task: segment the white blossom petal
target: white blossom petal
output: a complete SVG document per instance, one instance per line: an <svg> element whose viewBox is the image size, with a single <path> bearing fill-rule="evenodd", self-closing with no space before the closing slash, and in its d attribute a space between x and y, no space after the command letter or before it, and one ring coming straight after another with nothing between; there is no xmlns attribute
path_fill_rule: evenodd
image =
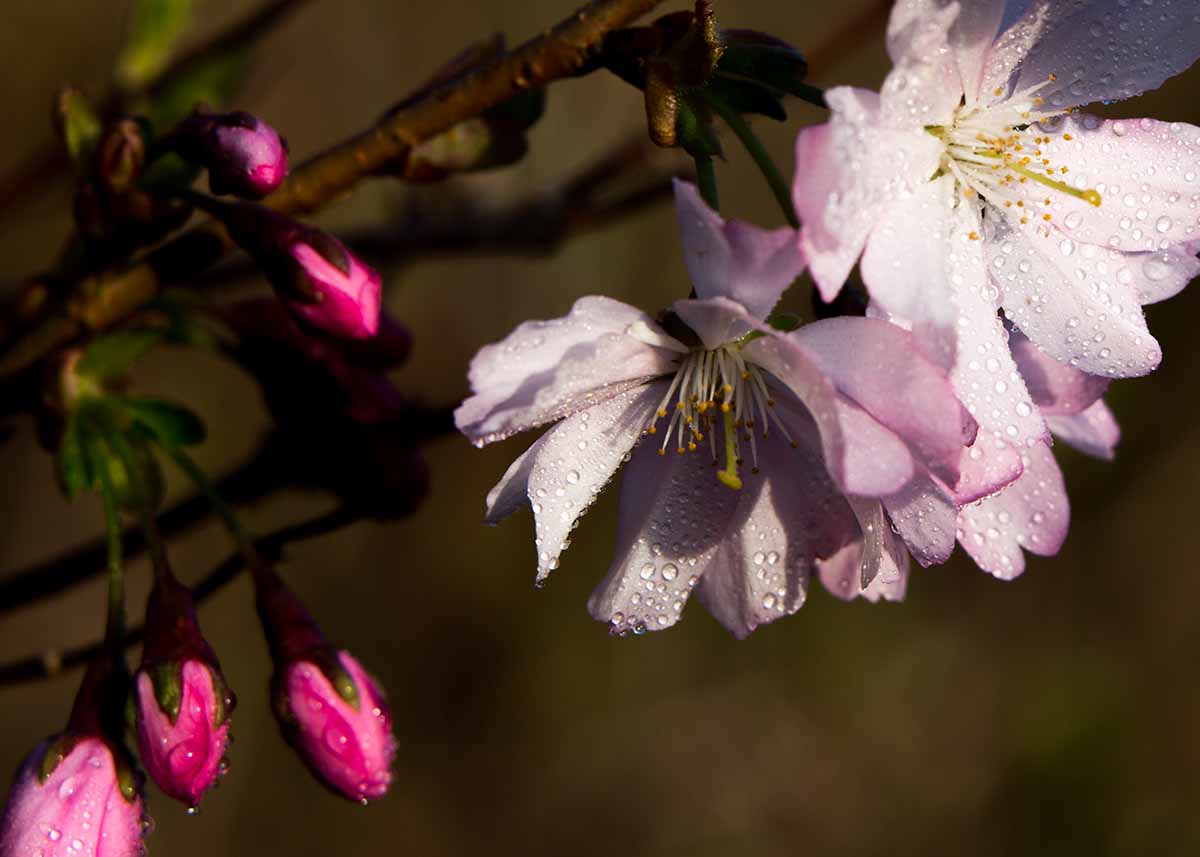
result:
<svg viewBox="0 0 1200 857"><path fill-rule="evenodd" d="M804 603L815 559L835 554L839 547L854 537L857 526L851 510L826 475L819 455L804 442L794 450L776 432L760 443L761 474L748 476L730 526L713 561L701 577L698 594L713 616L740 640L759 626L796 612Z"/></svg>
<svg viewBox="0 0 1200 857"><path fill-rule="evenodd" d="M873 602L881 598L891 601L898 601L904 598L909 567L909 556L901 541L892 530L880 501L849 497L848 501L859 523L860 537L831 558L818 563L818 571L822 583L829 592L840 599L849 600L861 596Z"/></svg>
<svg viewBox="0 0 1200 857"><path fill-rule="evenodd" d="M895 494L884 498L882 502L894 527L913 557L924 567L948 561L953 551L956 539L956 519L958 510L954 501L937 482L927 477L917 477Z"/></svg>
<svg viewBox="0 0 1200 857"><path fill-rule="evenodd" d="M727 538L730 524L741 493L725 487L715 477L710 457L704 453L659 455L657 444L645 443L635 448L622 478L615 553L608 574L591 595L587 606L593 618L608 623L613 633L662 629L675 624L701 574L708 568L723 539Z"/></svg>
<svg viewBox="0 0 1200 857"><path fill-rule="evenodd" d="M1072 447L1088 455L1105 460L1113 460L1115 456L1115 448L1120 439L1121 434L1120 429L1112 412L1102 400L1098 400L1080 413L1047 417L1047 423L1054 435Z"/></svg>
<svg viewBox="0 0 1200 857"><path fill-rule="evenodd" d="M1110 379L1088 374L1056 360L1044 352L1017 330L1010 333L1010 348L1019 370L1035 403L1044 416L1074 414L1087 408L1104 394L1110 383Z"/></svg>
<svg viewBox="0 0 1200 857"><path fill-rule="evenodd" d="M935 173L941 153L941 143L915 123L902 130L882 126L880 97L871 91L839 86L825 93L833 115L828 123L803 129L797 140L794 202L802 224L800 242L809 267L824 300L831 301L841 288L887 203L910 194Z"/></svg>
<svg viewBox="0 0 1200 857"><path fill-rule="evenodd" d="M1087 373L1108 377L1142 376L1156 368L1161 359L1161 349L1148 330L1136 293L1117 276L1103 250L1085 247L1078 254L1063 255L1063 234L1045 224L1018 226L1001 220L995 224L993 240L988 242L990 274L1002 292L1002 305L1006 316L1032 341L1054 358Z"/></svg>
<svg viewBox="0 0 1200 857"><path fill-rule="evenodd" d="M1197 247L1195 241L1172 246L1169 250L1146 253L1125 253L1121 255L1123 263L1116 275L1118 279L1129 279L1137 295L1138 300L1144 305L1163 301L1181 292L1200 272L1200 261L1197 257Z"/></svg>
<svg viewBox="0 0 1200 857"><path fill-rule="evenodd" d="M571 530L607 484L649 424L656 407L666 390L666 381L626 391L569 417L553 428L537 452L529 471L527 493L535 518L535 542L538 560L538 581L543 580L557 567L560 555L567 546Z"/></svg>
<svg viewBox="0 0 1200 857"><path fill-rule="evenodd" d="M1099 205L1028 180L1022 186L1027 200L1037 204L1049 198L1050 206L1040 205L1038 210L1049 210L1054 224L1075 241L1126 251L1161 251L1176 243L1200 239L1200 128L1183 123L1141 119L1104 120L1091 114L1077 114L1042 123L1041 160L1059 173L1054 177L1081 192L1094 190L1101 196Z"/></svg>
<svg viewBox="0 0 1200 857"><path fill-rule="evenodd" d="M1069 523L1069 505L1061 473L1048 445L1039 444L1023 453L1024 471L1020 478L999 492L961 509L959 515L959 541L981 569L1001 579L1013 579L1024 571L1025 564L1022 549L1045 557L1057 553L1066 537Z"/></svg>
<svg viewBox="0 0 1200 857"><path fill-rule="evenodd" d="M950 47L950 30L959 14L959 3L931 3L924 0L901 0L894 5L888 26L887 47L895 66L882 85L882 114L885 124L903 129L946 124L961 100L963 89L954 54Z"/></svg>
<svg viewBox="0 0 1200 857"><path fill-rule="evenodd" d="M626 304L603 297L586 297L577 301L568 315L554 320L525 322L501 342L483 347L471 362L469 378L473 394L455 412L456 426L476 444L481 446L577 412L672 370L678 355L673 350L651 346L629 332L632 326L645 327L668 338L648 315Z"/></svg>

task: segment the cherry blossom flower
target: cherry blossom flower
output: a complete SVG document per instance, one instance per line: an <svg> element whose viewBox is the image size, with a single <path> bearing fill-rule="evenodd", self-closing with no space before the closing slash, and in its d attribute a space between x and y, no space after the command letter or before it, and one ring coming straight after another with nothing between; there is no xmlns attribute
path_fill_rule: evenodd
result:
<svg viewBox="0 0 1200 857"><path fill-rule="evenodd" d="M1162 355L1144 320L1140 305L1170 297L1200 271L1194 242L1200 235L1200 128L1152 120L1107 120L1075 110L1083 104L1125 98L1156 87L1200 57L1200 19L1192 5L1035 0L1019 3L996 0L899 0L888 27L888 50L895 64L880 93L842 86L827 92L831 121L802 131L797 144L796 206L803 223L799 241L824 298L833 298L857 260L877 310L910 323L932 353L947 361L957 352L956 380L982 429L1027 452L1047 438L1003 346L997 310L1053 359L1097 376L1138 376L1155 369ZM962 377L970 361L994 361L993 377L1005 381L1002 393ZM985 425L980 412L1001 414L997 426Z"/></svg>
<svg viewBox="0 0 1200 857"><path fill-rule="evenodd" d="M879 319L831 318L786 333L768 324L771 309L804 265L790 229L766 231L735 222L725 223L700 200L693 186L679 183L675 192L686 261L698 297L676 302L661 324L632 306L602 297L582 297L565 318L524 323L503 341L481 349L470 366L471 395L456 412L457 426L479 447L557 420L510 468L487 498L487 521L493 524L528 502L534 512L539 583L556 568L578 520L625 461L615 554L608 576L593 593L588 609L616 633L666 628L676 622L693 589L719 621L739 637L803 605L812 571L828 561L855 573L834 583L878 597L898 598L907 554L894 537L886 511L919 480L934 480L954 492L989 493L1007 481L966 485L984 475L963 466L976 426L955 397L947 371L921 352L913 333ZM953 545L953 518L945 534Z"/></svg>

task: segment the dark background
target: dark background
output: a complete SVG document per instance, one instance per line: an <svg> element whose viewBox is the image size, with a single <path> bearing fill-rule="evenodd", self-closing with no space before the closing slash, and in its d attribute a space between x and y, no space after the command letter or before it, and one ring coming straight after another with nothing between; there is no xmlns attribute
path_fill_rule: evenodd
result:
<svg viewBox="0 0 1200 857"><path fill-rule="evenodd" d="M1108 397L1126 431L1116 464L1093 462L1059 447L1074 507L1072 533L1059 557L1034 560L1014 583L994 582L959 554L945 567L915 571L905 605L842 604L818 591L800 613L737 643L696 605L676 629L635 639L612 639L585 613L585 596L606 571L614 529L614 490L592 509L547 589L535 591L532 526L527 512L492 530L481 525L483 496L533 435L480 452L454 437L432 446L433 493L416 517L391 525L360 524L293 552L284 570L335 640L352 649L389 689L399 746L393 792L369 810L337 801L317 787L280 741L264 704L268 664L243 579L206 604L201 618L239 696L231 772L195 819L151 789L152 853L184 856L219 853L314 857L347 853L716 855L747 854L1096 855L1200 854L1200 696L1196 691L1198 447L1195 333L1200 297L1195 290L1149 312L1167 358L1149 379L1117 383ZM287 134L297 161L362 127L470 41L499 30L521 41L569 12L576 0L442 0L437 3L317 0L267 41L241 106L260 114ZM688 290L670 207L663 206L570 243L555 257L423 261L387 275L387 307L415 330L416 353L395 379L406 390L440 403L462 397L469 356L525 318L560 316L581 294L604 293L654 311ZM47 106L54 88L69 80L101 91L120 38L124 4L105 0L6 0L0 36L0 174L48 138ZM546 187L626 137L643 122L639 94L609 76L555 84L528 159L521 166L455 186L493 201ZM51 463L25 427L0 453L0 576L97 534L102 522L97 502L63 502L53 485ZM138 388L179 396L208 417L211 436L198 458L220 472L248 454L267 421L255 389L240 373L207 354L165 352L137 373ZM103 586L100 579L1 621L0 658L10 658L91 639L99 632ZM719 0L722 23L771 31L812 53L875 2L799 3L792 0ZM0 223L0 281L11 282L51 260L67 226L68 186L58 181ZM0 690L0 771L12 771L34 742L63 724L78 675ZM887 68L879 16L813 74L814 83L877 86ZM774 225L780 216L746 158L732 143L719 175L728 213ZM334 228L382 222L412 190L379 181L322 213L318 222ZM1152 95L1109 112L1199 122L1195 70ZM228 552L224 534L212 524L171 546L178 574L194 581ZM263 530L320 508L318 500L289 495L247 511L248 523ZM760 125L786 172L795 130L822 115L797 103L787 126ZM201 0L197 38L254 8L248 0ZM147 569L140 561L130 569L134 613L145 596Z"/></svg>

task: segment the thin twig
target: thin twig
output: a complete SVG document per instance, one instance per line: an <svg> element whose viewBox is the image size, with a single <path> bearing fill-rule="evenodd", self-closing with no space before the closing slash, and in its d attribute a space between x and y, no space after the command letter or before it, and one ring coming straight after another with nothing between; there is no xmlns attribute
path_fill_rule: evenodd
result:
<svg viewBox="0 0 1200 857"><path fill-rule="evenodd" d="M593 0L558 25L475 72L434 89L414 103L388 115L370 129L322 153L297 169L266 203L284 213L304 214L346 194L362 179L403 158L416 145L520 93L571 75L583 67L606 33L632 22L664 0ZM211 221L194 228L148 254L144 260L118 273L85 280L68 306L69 318L55 317L53 331L36 328L0 360L0 376L16 372L80 335L86 328L103 329L124 318L155 296L164 283L207 267L217 261L229 246L229 238L218 224Z"/></svg>
<svg viewBox="0 0 1200 857"><path fill-rule="evenodd" d="M0 687L57 676L64 671L88 663L104 644L98 642L67 650L50 649L41 654L20 659L0 666ZM357 520L357 516L342 506L333 510L273 532L255 541L256 550L268 561L277 562L282 558L283 549L290 544L318 537L341 529ZM244 557L238 550L220 564L192 589L197 605L209 598L235 579L244 566ZM136 645L141 639L143 628L139 626L124 635L123 643L126 648Z"/></svg>

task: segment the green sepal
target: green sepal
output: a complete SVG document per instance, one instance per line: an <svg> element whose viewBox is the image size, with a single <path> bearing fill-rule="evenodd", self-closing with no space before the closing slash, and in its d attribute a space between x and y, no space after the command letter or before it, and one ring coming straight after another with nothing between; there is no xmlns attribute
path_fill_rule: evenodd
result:
<svg viewBox="0 0 1200 857"><path fill-rule="evenodd" d="M723 157L723 150L711 126L694 108L688 99L679 98L676 108L676 143L694 157Z"/></svg>
<svg viewBox="0 0 1200 857"><path fill-rule="evenodd" d="M38 776L39 784L44 784L58 766L70 753L79 740L78 736L63 734L47 744L38 768Z"/></svg>
<svg viewBox="0 0 1200 857"><path fill-rule="evenodd" d="M186 31L191 23L193 0L135 0L131 7L125 44L118 57L115 72L118 82L127 88L136 88L148 83L165 67L178 40Z"/></svg>
<svg viewBox="0 0 1200 857"><path fill-rule="evenodd" d="M707 84L705 89L723 101L739 114L759 114L778 121L785 121L787 116L780 94L768 88L751 82L718 77L714 77Z"/></svg>
<svg viewBox="0 0 1200 857"><path fill-rule="evenodd" d="M176 724L180 712L182 701L182 687L181 664L173 662L156 665L148 670L154 691L154 697L161 710L167 715L172 725Z"/></svg>
<svg viewBox="0 0 1200 857"><path fill-rule="evenodd" d="M68 500L72 500L91 486L93 482L92 464L88 454L88 446L83 440L81 426L76 414L73 412L68 415L64 431L56 457L57 471L63 492Z"/></svg>
<svg viewBox="0 0 1200 857"><path fill-rule="evenodd" d="M333 658L331 663L328 659L321 659L317 664L340 697L356 711L360 711L360 698L356 683L337 658Z"/></svg>
<svg viewBox="0 0 1200 857"><path fill-rule="evenodd" d="M766 323L774 329L783 332L790 332L795 330L802 326L803 322L801 317L792 313L781 312L777 313L773 313L766 319Z"/></svg>
<svg viewBox="0 0 1200 857"><path fill-rule="evenodd" d="M67 88L59 92L55 106L56 113L55 120L61 138L69 156L79 172L87 172L90 168L92 155L103 131L103 124L87 97L80 91L73 88Z"/></svg>
<svg viewBox="0 0 1200 857"><path fill-rule="evenodd" d="M187 161L176 153L170 152L162 155L148 165L139 182L139 188L149 192L163 193L176 192L191 185L202 171L201 167Z"/></svg>
<svg viewBox="0 0 1200 857"><path fill-rule="evenodd" d="M114 379L123 375L148 351L164 339L164 331L157 328L138 328L119 331L101 336L90 343L74 369L77 374L101 381Z"/></svg>
<svg viewBox="0 0 1200 857"><path fill-rule="evenodd" d="M206 429L199 417L189 410L166 400L150 397L115 397L110 401L137 425L144 429L148 435L167 447L188 446L202 443L206 437Z"/></svg>
<svg viewBox="0 0 1200 857"><path fill-rule="evenodd" d="M762 44L747 44L731 38L726 41L726 49L718 63L717 74L755 82L780 91L795 95L799 93L807 75L807 61L798 51L778 45Z"/></svg>
<svg viewBox="0 0 1200 857"><path fill-rule="evenodd" d="M100 488L102 484L98 477L102 467L118 504L125 510L139 514L153 513L161 504L165 492L161 469L145 436L128 428L111 400L98 399L86 402L79 410L85 433L82 438L88 447L93 473L93 487Z"/></svg>

